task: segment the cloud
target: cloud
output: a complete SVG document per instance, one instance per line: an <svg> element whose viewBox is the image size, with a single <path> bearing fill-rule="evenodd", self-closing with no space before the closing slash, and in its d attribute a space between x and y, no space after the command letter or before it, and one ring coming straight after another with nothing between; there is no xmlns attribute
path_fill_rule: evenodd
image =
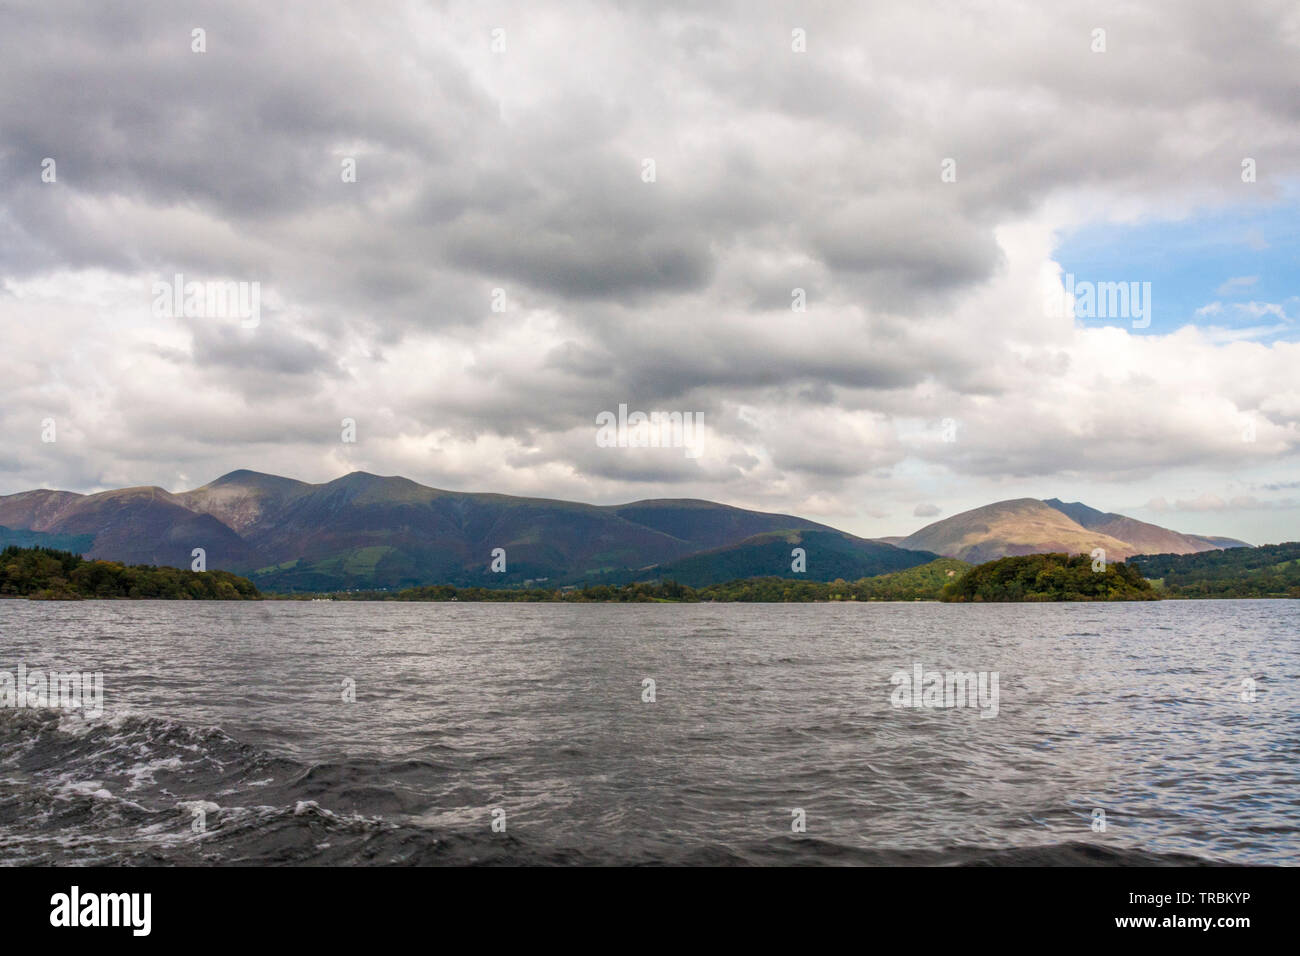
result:
<svg viewBox="0 0 1300 956"><path fill-rule="evenodd" d="M1219 286L1215 293L1221 295L1233 295L1250 288L1258 282L1259 276L1256 275L1252 276L1244 276L1231 278Z"/></svg>
<svg viewBox="0 0 1300 956"><path fill-rule="evenodd" d="M1111 12L1108 52L1089 52L1094 13L1084 4L1043 11L992 4L962 14L835 5L799 11L809 50L791 51L789 12L728 2L707 11L674 4L538 3L527 8L396 4L382 17L344 2L104 5L88 2L0 10L0 320L5 324L2 490L154 483L177 487L244 466L320 480L354 467L459 488L608 501L679 494L823 516L862 531L924 499L937 515L1006 495L1008 487L1074 479L1152 497L1229 470L1262 485L1293 472L1300 442L1297 346L1242 327L1163 334L1082 326L1044 313L1040 284L1061 235L1086 224L1184 218L1197 209L1243 203L1239 158L1255 156L1261 173L1248 198L1266 209L1300 173L1300 106L1294 94L1295 11L1281 3L1230 11L1212 3L1134 5ZM202 280L259 281L265 310L259 327L151 316L149 286L178 272ZM594 416L619 405L703 414L708 445L698 460L671 449L598 449ZM1214 301L1197 313L1290 323L1282 303ZM1218 296L1247 295L1254 275L1226 279ZM41 443L39 421L60 420L58 443ZM339 442L341 418L358 421L358 443ZM189 50L194 25L207 29L208 53ZM41 182L42 158L57 159L58 182ZM507 31L504 53L489 46L496 27ZM340 176L346 159L356 159L356 183Z"/></svg>
<svg viewBox="0 0 1300 956"><path fill-rule="evenodd" d="M933 504L923 504L916 505L912 513L916 517L934 517L941 513L942 509Z"/></svg>
<svg viewBox="0 0 1300 956"><path fill-rule="evenodd" d="M1265 303L1252 301L1247 303L1239 303L1234 307L1253 318L1259 318L1270 315L1284 321L1288 319L1283 306L1276 303Z"/></svg>
<svg viewBox="0 0 1300 956"><path fill-rule="evenodd" d="M1251 495L1239 495L1226 499L1218 495L1208 492L1191 499L1177 499L1171 504L1163 498L1156 498L1149 501L1146 506L1149 510L1160 512L1223 512L1227 511L1293 509L1298 505L1294 499L1263 500Z"/></svg>

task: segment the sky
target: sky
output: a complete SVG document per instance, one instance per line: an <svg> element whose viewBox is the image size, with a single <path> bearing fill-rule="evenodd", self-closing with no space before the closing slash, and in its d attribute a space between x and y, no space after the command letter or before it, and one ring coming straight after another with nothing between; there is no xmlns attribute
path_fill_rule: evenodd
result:
<svg viewBox="0 0 1300 956"><path fill-rule="evenodd" d="M607 503L685 496L804 516L865 536L907 534L930 521L1003 498L1060 496L1185 531L1265 542L1300 539L1300 281L1300 5L1280 2L851 4L847 3L282 3L278 2L0 4L0 495L44 486L86 492L136 484L188 490L241 467L320 482L360 469L441 487ZM665 430L659 448L602 439L598 421L620 409L696 416L690 447ZM179 306L163 293L181 283L237 283L247 298ZM1081 300L1088 283L1110 291Z"/></svg>

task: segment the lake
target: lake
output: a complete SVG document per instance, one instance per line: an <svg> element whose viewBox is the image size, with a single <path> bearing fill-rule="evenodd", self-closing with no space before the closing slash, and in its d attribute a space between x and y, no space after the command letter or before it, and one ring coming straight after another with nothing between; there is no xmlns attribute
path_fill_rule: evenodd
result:
<svg viewBox="0 0 1300 956"><path fill-rule="evenodd" d="M102 674L102 713L37 704L0 707L0 863L607 864L1297 863L1300 859L1300 601L1241 601L1024 605L901 603L629 605L294 602L36 602L0 600L0 676L60 670Z"/></svg>

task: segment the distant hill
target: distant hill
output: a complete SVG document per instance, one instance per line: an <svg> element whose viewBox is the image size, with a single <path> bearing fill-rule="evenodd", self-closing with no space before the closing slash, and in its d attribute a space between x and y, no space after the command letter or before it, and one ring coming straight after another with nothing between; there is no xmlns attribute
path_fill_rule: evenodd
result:
<svg viewBox="0 0 1300 956"><path fill-rule="evenodd" d="M1227 547L1250 547L1243 541L1184 534L1114 513L1105 513L1078 502L1066 503L1054 498L1045 500L1022 498L993 503L934 522L897 542L901 547L913 550L926 550L976 564L1004 557L1043 553L1090 553L1097 548L1105 549L1108 561L1123 560L1134 555L1156 551L1187 553Z"/></svg>
<svg viewBox="0 0 1300 956"><path fill-rule="evenodd" d="M1250 548L1255 546L1241 540L1228 537L1216 536L1197 536L1214 545L1215 548L1223 549L1242 548Z"/></svg>
<svg viewBox="0 0 1300 956"><path fill-rule="evenodd" d="M1135 552L1127 543L1103 533L1088 530L1062 512L1037 499L1024 498L998 502L957 514L933 523L903 539L901 547L914 550L924 550L976 564L1003 557L1048 552L1089 552L1099 546L1119 559Z"/></svg>

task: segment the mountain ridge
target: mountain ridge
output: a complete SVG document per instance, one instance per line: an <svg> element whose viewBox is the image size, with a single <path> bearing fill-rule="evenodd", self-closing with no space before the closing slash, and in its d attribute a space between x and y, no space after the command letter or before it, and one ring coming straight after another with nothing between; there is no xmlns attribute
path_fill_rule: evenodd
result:
<svg viewBox="0 0 1300 956"><path fill-rule="evenodd" d="M326 482L310 483L240 468L194 489L173 493L147 486L82 495L45 490L0 497L0 508L15 539L34 544L33 534L68 540L75 534L92 537L86 554L130 562L189 566L193 547L205 548L208 566L247 574L266 590L345 590L351 588L397 588L439 583L501 587L542 580L560 584L653 577L660 566L712 549L727 549L764 532L815 531L836 539L842 566L897 568L922 563L930 558L855 537L804 518L732 507L699 499L647 499L607 506L551 499L436 489L405 478L355 471ZM745 574L789 574L788 550L781 566L742 548L737 565ZM505 550L505 571L490 570L497 548Z"/></svg>
<svg viewBox="0 0 1300 956"><path fill-rule="evenodd" d="M172 493L156 486L138 486L87 494L41 488L0 497L0 540L88 542L84 555L130 563L190 566L193 548L204 548L207 567L248 575L262 590L302 591L416 587L432 584L498 587L545 581L550 586L671 577L695 587L735 577L781 576L823 581L901 571L945 556L973 562L1033 553L1106 549L1110 561L1142 553L1190 553L1245 542L1184 534L1075 502L1024 498L992 503L933 523L907 536L870 540L794 515L755 511L701 499L651 498L613 505L433 488L404 477L357 471L317 484L238 468L194 489ZM804 547L806 569L792 570L792 551ZM504 549L505 571L491 569L497 549Z"/></svg>

